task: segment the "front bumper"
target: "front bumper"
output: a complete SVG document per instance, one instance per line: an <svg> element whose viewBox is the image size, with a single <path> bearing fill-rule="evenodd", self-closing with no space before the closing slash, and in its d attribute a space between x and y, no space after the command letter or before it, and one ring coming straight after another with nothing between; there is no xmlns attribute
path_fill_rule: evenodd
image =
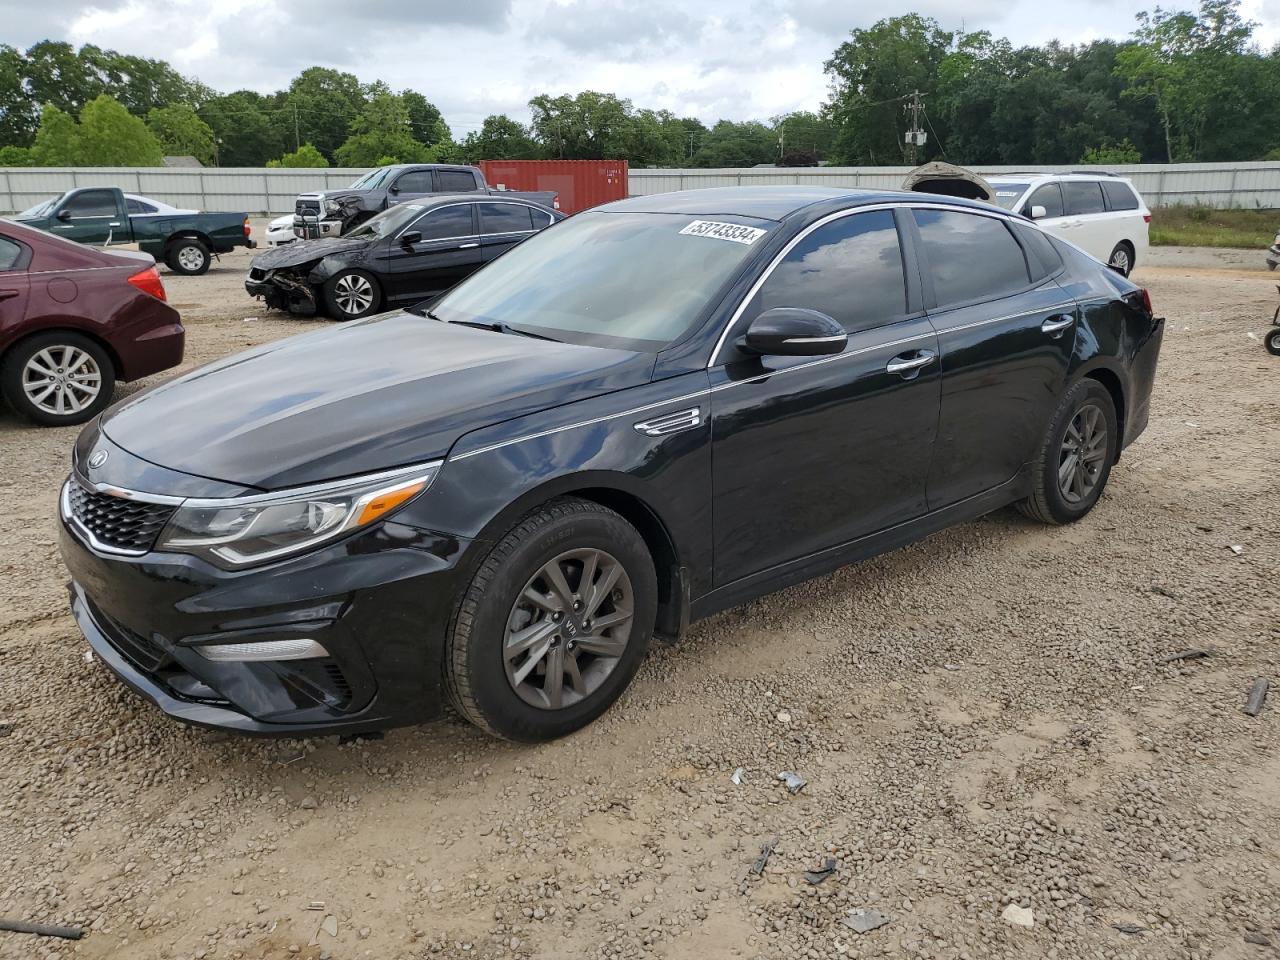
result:
<svg viewBox="0 0 1280 960"><path fill-rule="evenodd" d="M344 221L339 219L324 219L308 216L296 216L294 222L294 236L299 239L315 239L340 236L342 232Z"/></svg>
<svg viewBox="0 0 1280 960"><path fill-rule="evenodd" d="M442 710L442 652L458 586L458 564L468 542L423 531L392 520L316 551L255 570L225 572L195 557L157 552L137 556L108 556L90 547L74 522L62 516L60 548L71 577L71 611L95 654L128 686L176 721L254 735L287 736L378 730L430 720ZM214 661L197 651L201 645L257 642L309 638L323 645L328 657L273 661Z"/></svg>

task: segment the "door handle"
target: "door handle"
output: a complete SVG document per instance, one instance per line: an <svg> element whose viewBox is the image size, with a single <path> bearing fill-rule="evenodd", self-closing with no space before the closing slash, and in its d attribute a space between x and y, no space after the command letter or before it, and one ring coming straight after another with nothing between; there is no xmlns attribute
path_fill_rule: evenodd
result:
<svg viewBox="0 0 1280 960"><path fill-rule="evenodd" d="M458 249L468 249L475 248L479 246L479 242L472 242L466 243L460 245Z"/></svg>
<svg viewBox="0 0 1280 960"><path fill-rule="evenodd" d="M118 222L109 222L108 226L113 227L119 227L121 224Z"/></svg>
<svg viewBox="0 0 1280 960"><path fill-rule="evenodd" d="M907 378L914 376L915 372L934 361L936 354L927 350L916 351L915 356L900 355L892 359L886 367L886 372L890 374L897 374Z"/></svg>
<svg viewBox="0 0 1280 960"><path fill-rule="evenodd" d="M1060 337L1063 332L1075 322L1074 316L1061 314L1050 317L1043 322L1041 328L1042 332L1050 335L1056 338Z"/></svg>
<svg viewBox="0 0 1280 960"><path fill-rule="evenodd" d="M13 289L6 289L4 290L0 290L0 301L10 299L20 295L20 291Z"/></svg>

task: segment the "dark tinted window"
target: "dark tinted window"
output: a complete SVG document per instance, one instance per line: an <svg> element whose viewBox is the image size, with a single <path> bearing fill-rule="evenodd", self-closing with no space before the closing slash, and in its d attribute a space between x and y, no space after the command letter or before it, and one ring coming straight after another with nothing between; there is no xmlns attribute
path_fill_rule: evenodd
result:
<svg viewBox="0 0 1280 960"><path fill-rule="evenodd" d="M1139 203L1131 188L1125 183L1118 181L1111 182L1105 181L1101 184L1109 209L1118 211L1138 209Z"/></svg>
<svg viewBox="0 0 1280 960"><path fill-rule="evenodd" d="M481 234L500 234L516 232L530 232L533 228L529 207L521 204L507 203L477 203L480 216Z"/></svg>
<svg viewBox="0 0 1280 960"><path fill-rule="evenodd" d="M1033 206L1039 205L1044 207L1046 211L1046 217L1059 217L1063 215L1064 209L1061 191L1057 182L1040 186L1031 196L1025 205L1022 212L1027 216L1031 216Z"/></svg>
<svg viewBox="0 0 1280 960"><path fill-rule="evenodd" d="M1042 231L1017 224L1015 228L1028 253L1033 281L1037 280L1057 272L1062 264L1061 258L1049 237Z"/></svg>
<svg viewBox="0 0 1280 960"><path fill-rule="evenodd" d="M465 171L436 171L437 190L441 192L473 192L476 188L475 175Z"/></svg>
<svg viewBox="0 0 1280 960"><path fill-rule="evenodd" d="M129 213L135 215L154 213L159 209L152 205L133 198L126 198L126 206Z"/></svg>
<svg viewBox="0 0 1280 960"><path fill-rule="evenodd" d="M113 192L106 190L85 190L75 195L66 203L62 209L70 211L72 217L112 216L117 213L116 201Z"/></svg>
<svg viewBox="0 0 1280 960"><path fill-rule="evenodd" d="M23 249L20 245L4 237L0 237L0 270L9 270L13 268L21 256Z"/></svg>
<svg viewBox="0 0 1280 960"><path fill-rule="evenodd" d="M401 175L396 181L394 185L399 192L406 193L427 193L433 190L431 171L412 171Z"/></svg>
<svg viewBox="0 0 1280 960"><path fill-rule="evenodd" d="M1002 221L989 217L942 210L915 210L914 215L919 228L939 307L974 301L994 299L1027 287L1030 279L1022 249Z"/></svg>
<svg viewBox="0 0 1280 960"><path fill-rule="evenodd" d="M474 236L475 230L472 219L472 204L456 204L430 211L418 220L411 229L420 231L424 240L430 240Z"/></svg>
<svg viewBox="0 0 1280 960"><path fill-rule="evenodd" d="M843 217L813 231L794 247L770 275L757 296L757 313L776 307L804 307L830 315L850 333L890 323L905 313L905 277L894 215L888 210Z"/></svg>
<svg viewBox="0 0 1280 960"><path fill-rule="evenodd" d="M1105 212L1105 208L1101 186L1098 182L1067 181L1062 184L1067 215L1081 215Z"/></svg>
<svg viewBox="0 0 1280 960"><path fill-rule="evenodd" d="M541 229L547 227L554 221L552 214L544 210L530 207L532 220L534 229Z"/></svg>

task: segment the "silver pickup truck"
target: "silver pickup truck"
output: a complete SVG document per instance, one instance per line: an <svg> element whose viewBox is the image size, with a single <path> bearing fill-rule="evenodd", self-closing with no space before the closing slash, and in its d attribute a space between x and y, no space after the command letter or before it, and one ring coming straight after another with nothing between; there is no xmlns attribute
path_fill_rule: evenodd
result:
<svg viewBox="0 0 1280 960"><path fill-rule="evenodd" d="M520 192L499 190L488 185L482 171L473 166L438 164L406 164L381 167L362 176L348 188L299 195L296 200L294 218L294 233L300 240L340 236L377 214L399 203L440 194L487 194L522 198L552 209L558 209L557 193L553 192Z"/></svg>

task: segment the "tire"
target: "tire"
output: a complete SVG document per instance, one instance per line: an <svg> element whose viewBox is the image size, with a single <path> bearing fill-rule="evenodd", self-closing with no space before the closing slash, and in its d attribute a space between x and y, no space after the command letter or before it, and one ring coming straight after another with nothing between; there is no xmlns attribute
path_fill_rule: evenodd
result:
<svg viewBox="0 0 1280 960"><path fill-rule="evenodd" d="M1063 397L1053 417L1033 465L1031 495L1016 505L1024 515L1047 524L1066 524L1078 520L1091 510L1103 492L1118 453L1119 436L1116 410L1110 393L1097 381L1085 379L1075 385ZM1064 482L1060 478L1072 455L1068 448L1079 442L1073 439L1073 432L1080 438L1086 451L1097 452L1097 457L1089 456L1080 471L1070 470ZM1105 430L1105 437L1096 440L1098 426Z"/></svg>
<svg viewBox="0 0 1280 960"><path fill-rule="evenodd" d="M1136 258L1134 248L1126 241L1121 241L1113 248L1108 261L1109 265L1118 269L1125 278L1129 276L1136 265Z"/></svg>
<svg viewBox="0 0 1280 960"><path fill-rule="evenodd" d="M496 544L480 566L461 601L450 631L445 658L446 688L455 707L468 720L492 735L515 741L536 742L562 737L591 723L617 699L634 676L647 652L656 618L657 590L654 563L642 537L621 515L597 504L577 499L559 499L528 514ZM559 602L556 587L542 573L553 566L560 571L562 591L583 597L583 609L575 612ZM589 591L578 592L592 555L596 589L608 588L594 604ZM560 665L559 706L554 706L555 688L551 666ZM630 621L601 628L591 621L624 618L630 609ZM521 651L505 656L513 637L520 636Z"/></svg>
<svg viewBox="0 0 1280 960"><path fill-rule="evenodd" d="M1280 356L1280 327L1269 332L1264 339L1265 346L1268 352L1273 355Z"/></svg>
<svg viewBox="0 0 1280 960"><path fill-rule="evenodd" d="M343 321L358 319L378 312L383 298L377 279L366 271L355 269L343 269L328 279L323 285L323 296L329 316L336 320Z"/></svg>
<svg viewBox="0 0 1280 960"><path fill-rule="evenodd" d="M104 349L88 337L72 332L51 332L31 337L20 342L7 353L0 364L0 392L15 411L35 423L46 426L68 426L83 423L98 415L111 401L116 381L113 363Z"/></svg>
<svg viewBox="0 0 1280 960"><path fill-rule="evenodd" d="M203 275L209 270L212 260L210 248L202 241L197 238L184 238L174 242L167 254L166 261L169 268L176 273L193 276Z"/></svg>

